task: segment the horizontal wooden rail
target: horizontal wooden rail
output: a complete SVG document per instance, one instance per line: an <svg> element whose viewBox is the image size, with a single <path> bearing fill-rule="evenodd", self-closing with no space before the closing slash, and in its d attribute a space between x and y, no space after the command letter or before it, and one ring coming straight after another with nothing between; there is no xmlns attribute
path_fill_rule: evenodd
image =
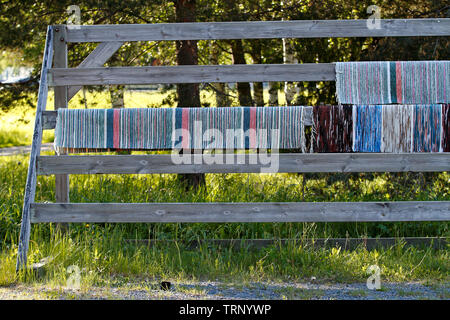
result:
<svg viewBox="0 0 450 320"><path fill-rule="evenodd" d="M140 84L189 83L238 82L296 81L335 81L335 65L331 63L306 63L304 64L278 64L226 65L195 65L173 66L122 67L78 68L54 68L49 70L50 85L54 86L89 85Z"/></svg>
<svg viewBox="0 0 450 320"><path fill-rule="evenodd" d="M334 247L346 250L355 250L359 248L363 248L370 250L393 247L396 246L421 248L446 249L450 244L450 237L418 237L364 238L305 238L288 238L256 239L207 239L187 240L179 239L175 240L171 239L124 239L124 242L128 244L143 245L148 247L155 246L166 246L175 245L175 242L188 249L197 249L204 246L211 247L218 247L236 249L255 249L257 250L272 246L286 246L290 245L297 246L301 246L305 248L330 248Z"/></svg>
<svg viewBox="0 0 450 320"><path fill-rule="evenodd" d="M368 19L354 20L311 20L224 22L182 23L141 24L115 25L95 25L67 26L67 42L97 42L120 41L150 41L173 40L201 40L224 39L292 38L372 37L438 36L444 36L449 35L450 25L450 19L446 18L432 19L381 19L380 29L368 28Z"/></svg>
<svg viewBox="0 0 450 320"><path fill-rule="evenodd" d="M103 155L39 156L37 160L37 173L41 175L60 174L139 174L162 173L242 173L279 172L410 172L431 172L450 171L450 153L407 153L401 154L379 153L315 153L311 154L293 153L269 154L226 154L214 155L221 158L224 164L207 164L204 155L199 154L185 155L187 164L176 164L170 154L148 155ZM251 156L255 162L250 163Z"/></svg>
<svg viewBox="0 0 450 320"><path fill-rule="evenodd" d="M43 129L49 130L50 129L55 129L56 125L56 123L57 111L44 111L42 116L43 120L42 125ZM311 126L312 124L312 116L313 111L312 108L314 107L306 107L304 110L304 122L305 126Z"/></svg>
<svg viewBox="0 0 450 320"><path fill-rule="evenodd" d="M127 222L281 222L343 222L404 221L443 221L450 220L450 201L407 201L403 202L318 202L250 203L96 203L53 203L49 204L35 203L31 205L31 217L33 223L48 222L82 222L86 223Z"/></svg>

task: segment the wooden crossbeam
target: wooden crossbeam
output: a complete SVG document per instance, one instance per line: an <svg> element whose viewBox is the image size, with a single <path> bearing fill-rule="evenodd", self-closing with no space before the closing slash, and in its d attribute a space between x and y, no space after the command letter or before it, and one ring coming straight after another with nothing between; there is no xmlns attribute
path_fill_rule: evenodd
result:
<svg viewBox="0 0 450 320"><path fill-rule="evenodd" d="M33 223L48 222L81 222L85 223L130 222L234 222L360 222L417 221L444 221L450 219L450 201L406 201L402 202L295 202L233 203L77 203L52 203L48 204L34 203L31 208L31 215Z"/></svg>
<svg viewBox="0 0 450 320"><path fill-rule="evenodd" d="M186 83L242 82L294 81L335 81L335 63L305 63L303 64L273 64L231 65L193 65L171 66L131 67L89 68L54 68L49 71L50 85L96 85L141 84Z"/></svg>
<svg viewBox="0 0 450 320"><path fill-rule="evenodd" d="M97 45L97 47L82 61L78 67L79 68L102 67L115 52L122 46L123 42L119 42L115 41L116 42L103 42ZM78 91L82 89L82 86L71 86L68 90L68 100L72 99L76 95Z"/></svg>
<svg viewBox="0 0 450 320"><path fill-rule="evenodd" d="M207 164L205 158L200 154L184 155L186 162L178 164L173 161L171 154L147 155L93 155L85 156L81 155L61 156L38 156L37 167L38 174L45 175L66 173L75 174L139 174L162 173L253 173L268 172L272 169L278 172L409 172L429 172L450 171L450 153L405 153L401 154L379 153L314 153L310 154L292 153L270 154L264 155L235 154L217 155L217 159L222 159L223 164Z"/></svg>
<svg viewBox="0 0 450 320"><path fill-rule="evenodd" d="M360 37L395 37L418 36L449 36L450 24L450 18L434 18L432 19L380 19L380 29L368 28L368 19L352 20L305 20L283 21L251 21L229 22L180 23L102 25L94 25L68 26L67 42L98 42L121 41L150 41L173 40L202 40L225 39L252 39L283 38L305 38Z"/></svg>

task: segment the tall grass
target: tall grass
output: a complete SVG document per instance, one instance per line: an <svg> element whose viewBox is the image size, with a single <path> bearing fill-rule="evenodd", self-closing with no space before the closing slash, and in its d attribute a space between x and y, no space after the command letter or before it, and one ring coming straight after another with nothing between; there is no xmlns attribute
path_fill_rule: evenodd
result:
<svg viewBox="0 0 450 320"><path fill-rule="evenodd" d="M70 197L72 202L262 202L275 201L279 202L300 201L376 201L399 200L450 200L450 173L422 174L341 174L206 174L206 187L187 191L174 174L139 175L70 175ZM146 238L194 240L198 238L274 238L325 237L432 236L449 236L449 222L399 222L379 223L201 223L189 224L185 223L141 224L72 224L70 229L76 232L81 229L94 233L105 230L105 226L116 228L125 238ZM28 157L23 156L0 157L0 242L9 243L18 237ZM37 181L36 202L54 201L54 176L39 176ZM49 224L40 224L33 227L48 236Z"/></svg>
<svg viewBox="0 0 450 320"><path fill-rule="evenodd" d="M29 260L34 263L44 257L51 257L44 277L39 279L29 270L15 275L14 266L16 254L15 246L3 250L0 256L0 285L6 285L16 282L35 283L37 282L65 286L68 276L67 268L73 264L81 269L81 286L85 288L92 286L118 285L125 279L135 278L139 279L146 278L156 282L162 279L183 280L216 280L242 284L260 281L301 281L314 276L321 282L345 282L366 281L368 266L375 264L381 268L383 281L428 281L432 283L449 282L450 258L448 249L437 251L430 249L405 248L401 240L396 246L383 250L366 251L363 247L353 251L346 251L338 248L324 249L314 249L303 246L300 242L282 246L275 245L255 251L243 247L236 251L229 247L209 247L203 245L194 250L186 247L180 242L156 245L148 247L121 242L123 235L119 229L107 227L108 233L97 230L94 235L90 230L78 230L70 236L58 234L52 226L48 240L43 240L40 232L35 229L31 238Z"/></svg>

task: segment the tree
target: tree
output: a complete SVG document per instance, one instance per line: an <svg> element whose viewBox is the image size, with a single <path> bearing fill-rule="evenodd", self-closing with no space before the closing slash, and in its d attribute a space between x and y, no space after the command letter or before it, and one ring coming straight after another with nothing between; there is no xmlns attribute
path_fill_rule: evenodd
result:
<svg viewBox="0 0 450 320"><path fill-rule="evenodd" d="M192 84L177 84L177 90L178 102L177 107L201 107L200 100L200 92L198 83ZM177 65L194 65L198 64L198 54L197 41L193 40L186 40L182 41L177 41L176 43ZM195 22L196 10L196 0L175 0L176 20L178 22ZM184 174L179 176L181 181L187 183L187 187L192 186L195 188L205 184L205 174Z"/></svg>

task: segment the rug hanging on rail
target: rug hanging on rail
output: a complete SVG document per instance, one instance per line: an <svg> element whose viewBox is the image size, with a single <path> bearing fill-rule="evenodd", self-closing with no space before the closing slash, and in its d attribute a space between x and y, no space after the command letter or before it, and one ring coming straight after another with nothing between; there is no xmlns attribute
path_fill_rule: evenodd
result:
<svg viewBox="0 0 450 320"><path fill-rule="evenodd" d="M236 107L214 108L162 108L112 109L58 109L55 133L55 150L71 152L121 150L146 150L185 149L254 149L258 148L305 149L305 139L303 117L304 107L300 106L290 107Z"/></svg>
<svg viewBox="0 0 450 320"><path fill-rule="evenodd" d="M352 152L353 134L353 125L352 114L353 107L350 105L336 105L334 106L321 106L313 108L313 120L315 124L313 135L315 137L314 152Z"/></svg>
<svg viewBox="0 0 450 320"><path fill-rule="evenodd" d="M444 105L384 105L366 106L361 105L353 107L354 117L354 137L353 152L392 152L396 153L407 152L442 152L444 143L448 138L448 132L444 132L444 128L443 123L448 123L447 115L443 114Z"/></svg>
<svg viewBox="0 0 450 320"><path fill-rule="evenodd" d="M445 152L450 152L450 104L447 104L442 106L442 125L443 129L442 131L443 135L442 140L442 151Z"/></svg>
<svg viewBox="0 0 450 320"><path fill-rule="evenodd" d="M404 61L388 62L336 62L336 96L339 104L425 104L450 103L450 61Z"/></svg>
<svg viewBox="0 0 450 320"><path fill-rule="evenodd" d="M449 105L357 105L323 106L315 107L313 120L316 134L314 152L380 152L393 153L416 152L449 152L450 127L449 123L450 115Z"/></svg>

